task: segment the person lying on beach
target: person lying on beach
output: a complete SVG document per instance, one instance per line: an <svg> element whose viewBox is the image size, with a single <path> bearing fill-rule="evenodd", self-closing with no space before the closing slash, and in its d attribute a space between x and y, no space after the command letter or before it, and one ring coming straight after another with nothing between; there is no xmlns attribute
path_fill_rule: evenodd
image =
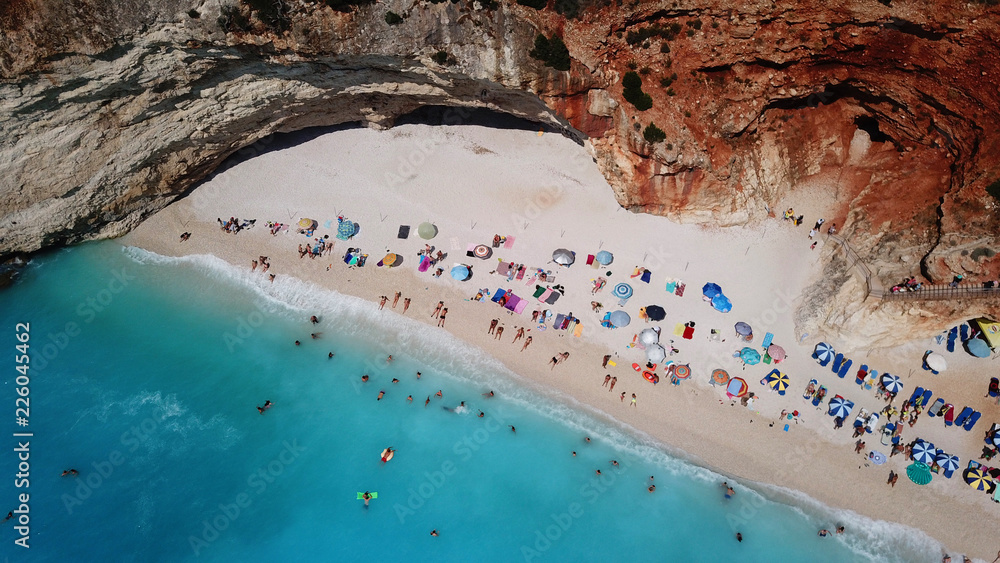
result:
<svg viewBox="0 0 1000 563"><path fill-rule="evenodd" d="M181 242L186 241L190 238L191 234L190 232L185 232L180 235L180 240Z"/></svg>
<svg viewBox="0 0 1000 563"><path fill-rule="evenodd" d="M525 341L522 347L521 351L523 351L530 345L532 341L532 337L528 336Z"/></svg>

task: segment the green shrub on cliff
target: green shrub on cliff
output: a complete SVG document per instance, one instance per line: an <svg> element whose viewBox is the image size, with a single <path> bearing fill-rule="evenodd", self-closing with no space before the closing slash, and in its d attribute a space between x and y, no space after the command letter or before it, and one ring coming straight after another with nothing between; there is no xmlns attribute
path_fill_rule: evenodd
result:
<svg viewBox="0 0 1000 563"><path fill-rule="evenodd" d="M993 182L987 186L986 190L988 194L992 196L1000 202L1000 179L998 179Z"/></svg>
<svg viewBox="0 0 1000 563"><path fill-rule="evenodd" d="M547 0L517 0L518 4L540 10L545 8L547 4Z"/></svg>
<svg viewBox="0 0 1000 563"><path fill-rule="evenodd" d="M253 14L270 29L277 31L284 31L289 27L290 21L288 16L289 8L284 0L241 0L243 4L249 6Z"/></svg>
<svg viewBox="0 0 1000 563"><path fill-rule="evenodd" d="M638 73L631 71L625 74L622 79L623 93L623 98L630 103L640 111L645 111L652 107L652 97L641 90L642 80Z"/></svg>
<svg viewBox="0 0 1000 563"><path fill-rule="evenodd" d="M651 123L643 130L643 136L646 141L650 143L656 143L664 141L666 137L666 133L659 128L653 123Z"/></svg>
<svg viewBox="0 0 1000 563"><path fill-rule="evenodd" d="M535 39L534 48L528 53L531 57L542 61L545 65L561 71L568 71L570 68L570 58L567 47L561 38L557 35L547 38L542 34L538 34Z"/></svg>
<svg viewBox="0 0 1000 563"><path fill-rule="evenodd" d="M245 32L250 31L251 25L249 20L241 11L239 7L231 4L226 4L221 7L220 11L220 15L217 21L218 25L226 32L235 32L240 31Z"/></svg>

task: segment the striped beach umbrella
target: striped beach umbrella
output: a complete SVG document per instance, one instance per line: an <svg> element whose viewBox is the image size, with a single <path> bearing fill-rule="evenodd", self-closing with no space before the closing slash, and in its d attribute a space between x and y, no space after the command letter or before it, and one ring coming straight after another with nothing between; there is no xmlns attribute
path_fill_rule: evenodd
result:
<svg viewBox="0 0 1000 563"><path fill-rule="evenodd" d="M926 485L933 479L929 468L925 463L916 462L906 468L906 472L909 479L917 485Z"/></svg>
<svg viewBox="0 0 1000 563"><path fill-rule="evenodd" d="M990 486L993 482L987 473L980 468L968 468L963 473L963 477L966 483L976 490L984 491L988 490Z"/></svg>
<svg viewBox="0 0 1000 563"><path fill-rule="evenodd" d="M620 299L627 299L631 297L633 293L633 288L627 283L621 282L616 285L613 289L614 296Z"/></svg>
<svg viewBox="0 0 1000 563"><path fill-rule="evenodd" d="M487 259L492 256L492 250L489 246L480 244L475 247L473 251L474 256L481 259Z"/></svg>
<svg viewBox="0 0 1000 563"><path fill-rule="evenodd" d="M744 361L745 364L751 365L755 365L759 363L761 359L760 353L752 348L744 347L739 354L740 358Z"/></svg>
<svg viewBox="0 0 1000 563"><path fill-rule="evenodd" d="M748 392L748 384L741 378L737 377L731 379L727 387L727 394L730 398L735 397L741 397Z"/></svg>
<svg viewBox="0 0 1000 563"><path fill-rule="evenodd" d="M829 416L838 417L845 419L849 416L853 408L854 403L840 396L836 396L830 400L829 407Z"/></svg>
<svg viewBox="0 0 1000 563"><path fill-rule="evenodd" d="M814 349L813 357L820 363L826 363L833 359L835 352L832 346L824 342L819 342Z"/></svg>
<svg viewBox="0 0 1000 563"><path fill-rule="evenodd" d="M999 448L1000 448L1000 431L997 432L993 434L992 440L993 444Z"/></svg>
<svg viewBox="0 0 1000 563"><path fill-rule="evenodd" d="M882 375L881 382L888 392L895 394L898 394L903 389L903 385L898 376L892 375L887 373Z"/></svg>
<svg viewBox="0 0 1000 563"><path fill-rule="evenodd" d="M960 461L958 457L953 455L950 455L942 451L936 456L935 461L941 468L946 478L951 478L954 471L958 470L960 466Z"/></svg>
<svg viewBox="0 0 1000 563"><path fill-rule="evenodd" d="M689 378L691 374L691 370L689 365L676 365L674 369L674 374L678 379L683 380Z"/></svg>
<svg viewBox="0 0 1000 563"><path fill-rule="evenodd" d="M935 447L932 443L920 440L912 447L912 456L914 460L929 465L933 463L937 455L937 451Z"/></svg>
<svg viewBox="0 0 1000 563"><path fill-rule="evenodd" d="M765 378L765 380L769 387L777 391L783 395L789 384L789 379L787 375L774 368Z"/></svg>
<svg viewBox="0 0 1000 563"><path fill-rule="evenodd" d="M712 383L716 385L727 385L730 379L729 373L722 369L715 369L712 373Z"/></svg>

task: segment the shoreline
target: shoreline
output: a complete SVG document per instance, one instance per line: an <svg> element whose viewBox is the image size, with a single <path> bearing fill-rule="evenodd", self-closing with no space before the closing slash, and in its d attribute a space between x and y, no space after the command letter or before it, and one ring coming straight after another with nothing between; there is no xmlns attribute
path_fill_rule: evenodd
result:
<svg viewBox="0 0 1000 563"><path fill-rule="evenodd" d="M870 410L881 404L847 379L841 381L808 358L813 342L797 343L790 320L798 290L816 273L821 249L789 256L799 267L788 268L783 286L763 291L751 282L766 280L766 272L740 272L753 280L724 277L725 269L696 263L706 274L679 268L684 254L699 255L729 239L728 254L737 263L741 254L759 262L757 248L804 239L806 233L767 223L760 227L726 230L674 225L659 217L625 215L611 208L611 196L599 199L582 187L593 179L554 176L536 182L539 188L525 198L540 209L532 218L531 207L504 207L513 185L528 181L521 177L491 188L489 173L479 174L483 203L450 213L448 201L461 201L464 185L451 186L434 193L407 185L378 186L360 204L344 189L319 194L311 185L275 193L282 184L256 168L306 151L294 148L239 164L143 223L121 241L162 255L211 254L241 268L260 255L269 255L277 285L287 275L372 302L399 291L414 300L406 314L427 323L438 299L450 307L446 328L453 336L490 354L523 379L553 390L686 455L685 459L732 478L801 492L827 506L920 529L950 548L990 561L997 547L988 540L1000 523L992 503L957 479L939 479L920 489L908 481L893 489L883 483L889 470L905 471L900 455L881 468L866 467L867 458L853 453L849 429L833 430L831 418L800 398L805 384L812 377ZM597 327L598 316L589 311L588 277L595 276L582 262L556 271L557 283L566 283L567 296L551 308L556 312L574 311L584 324L584 336L539 330L529 322L533 301L523 315L507 314L491 302L462 304L480 288L512 287L523 294L522 283L486 274L496 262L464 257L465 242L488 243L493 231L513 235L518 220L530 224L518 232L513 249L493 249L504 259L553 269L544 256L557 246L593 251L605 244L616 253L614 281L628 280L637 291L625 308L634 317L631 326L613 331ZM679 386L651 385L630 368L638 353L624 347L638 330L660 323L665 343L675 322L694 319L699 324L694 341L676 337L680 363L691 363L695 375ZM751 366L744 373L732 359L732 322L752 319L775 334L790 356L781 367L793 377L786 397L768 393L757 382L771 366ZM338 241L330 257L298 259L294 248L307 239L291 232L272 237L263 223L291 213L293 227L299 216L346 214L363 225L360 234L348 243ZM399 223L417 224L431 218L441 231L432 241L451 254L443 265L461 262L475 264L473 279L466 284L416 273L414 253L426 243L413 233L406 241L392 237ZM471 162L502 154L534 132L499 132L469 127L448 136L427 159L453 160L452 146L472 141ZM627 276L634 263L653 269L658 281L675 269L688 284L686 297L655 296L669 311L665 322L645 325L634 312L656 294ZM753 413L731 402L706 380L714 366L744 377L759 400ZM699 286L709 279L720 283L738 308L726 316L703 309ZM485 333L493 317L508 327L503 339L512 339L515 325L532 329L533 344L522 354L519 343L497 341ZM990 421L987 409L976 430L942 439L965 461ZM907 368L891 365L897 356L911 362L921 344L905 351L871 351L873 367L902 375ZM578 228L573 241L560 241L573 224L558 219L571 198L576 220L591 224L613 224L619 228L600 233ZM683 249L649 246L632 250L622 241L648 230L683 244ZM979 389L958 389L957 378L932 383L936 392L948 393L949 402L973 405ZM257 219L256 227L236 235L221 233L213 218L231 215ZM348 246L360 246L370 255L365 268L349 270L340 258ZM581 148L567 150L557 142L523 149L555 152L557 158L576 150L572 163L591 163ZM404 265L389 269L375 267L385 248L402 254ZM803 411L786 433L776 419L783 408ZM905 442L919 435L935 439L925 418L904 433ZM619 390L639 395L638 408L631 409L615 396ZM386 134L396 139L418 136L422 127L405 127ZM548 358L566 350L572 355L564 364L548 370ZM601 358L608 352L621 358L614 370L601 370ZM615 394L600 388L606 372L619 378ZM929 376L910 372L902 396ZM708 340L708 327L724 330L725 343ZM334 175L362 179L347 162ZM281 204L309 201L312 210L303 213ZM364 129L349 134L359 142L379 136ZM598 295L609 311L615 309L607 290ZM547 223L548 232L533 232L531 224ZM179 243L178 234L192 231L191 240ZM320 220L319 233L336 234ZM854 353L856 365L866 361L865 354ZM877 447L878 435L870 434L867 441ZM808 200L794 207L809 212ZM760 311L772 313L773 324ZM489 145L498 136L500 147Z"/></svg>

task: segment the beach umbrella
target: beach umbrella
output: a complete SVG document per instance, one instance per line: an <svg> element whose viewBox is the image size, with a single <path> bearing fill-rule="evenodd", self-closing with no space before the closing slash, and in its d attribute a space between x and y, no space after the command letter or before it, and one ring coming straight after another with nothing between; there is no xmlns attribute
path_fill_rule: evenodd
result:
<svg viewBox="0 0 1000 563"><path fill-rule="evenodd" d="M646 353L647 357L647 361L654 364L658 363L664 360L666 356L665 349L660 345L654 343L647 348Z"/></svg>
<svg viewBox="0 0 1000 563"><path fill-rule="evenodd" d="M929 468L925 463L916 462L906 468L906 472L909 479L917 485L926 485L933 479Z"/></svg>
<svg viewBox="0 0 1000 563"><path fill-rule="evenodd" d="M471 273L468 267L464 265L457 265L452 268L450 273L452 278L461 281L466 281L471 277Z"/></svg>
<svg viewBox="0 0 1000 563"><path fill-rule="evenodd" d="M784 395L786 390L789 385L789 379L787 375L775 369L768 377L767 384L773 389L779 392L779 394Z"/></svg>
<svg viewBox="0 0 1000 563"><path fill-rule="evenodd" d="M727 386L727 395L730 397L740 397L746 394L748 390L748 386L742 378L737 377L730 380Z"/></svg>
<svg viewBox="0 0 1000 563"><path fill-rule="evenodd" d="M752 334L752 328L747 323L743 322L736 322L735 327L736 333L742 336L747 336Z"/></svg>
<svg viewBox="0 0 1000 563"><path fill-rule="evenodd" d="M395 265L395 263L398 258L395 253L389 253L380 261L380 265L383 265L387 267L391 267Z"/></svg>
<svg viewBox="0 0 1000 563"><path fill-rule="evenodd" d="M1000 431L999 431L995 433L992 439L993 444L999 448L1000 448Z"/></svg>
<svg viewBox="0 0 1000 563"><path fill-rule="evenodd" d="M870 457L871 461L876 465L880 465L884 464L886 460L886 456L882 452L876 451L872 451L869 457Z"/></svg>
<svg viewBox="0 0 1000 563"><path fill-rule="evenodd" d="M854 403L840 396L836 396L830 400L829 407L829 416L839 417L845 419L849 416L853 408Z"/></svg>
<svg viewBox="0 0 1000 563"><path fill-rule="evenodd" d="M616 285L613 289L613 295L620 299L627 299L631 297L633 293L633 289L628 283L621 282Z"/></svg>
<svg viewBox="0 0 1000 563"><path fill-rule="evenodd" d="M318 226L318 222L312 219L308 218L301 218L297 225L304 230L314 230Z"/></svg>
<svg viewBox="0 0 1000 563"><path fill-rule="evenodd" d="M647 328L639 333L639 342L646 346L649 346L657 343L659 339L659 334L655 330L651 328Z"/></svg>
<svg viewBox="0 0 1000 563"><path fill-rule="evenodd" d="M595 259L599 264L604 265L608 265L612 263L614 258L612 253L602 250L595 255Z"/></svg>
<svg viewBox="0 0 1000 563"><path fill-rule="evenodd" d="M433 239L438 233L438 228L432 223L428 222L424 222L419 225L417 231L418 235L423 239L428 240Z"/></svg>
<svg viewBox="0 0 1000 563"><path fill-rule="evenodd" d="M575 255L570 251L566 249L558 249L553 252L552 256L552 260L556 262L557 264L569 266L575 262Z"/></svg>
<svg viewBox="0 0 1000 563"><path fill-rule="evenodd" d="M703 291L703 295L711 299L718 295L722 294L722 290L720 286L714 283L710 282L704 285L702 289Z"/></svg>
<svg viewBox="0 0 1000 563"><path fill-rule="evenodd" d="M730 312L732 308L732 304L728 297L727 297L721 293L712 298L711 305L718 311L724 313Z"/></svg>
<svg viewBox="0 0 1000 563"><path fill-rule="evenodd" d="M489 246L480 244L475 247L473 251L474 256L481 259L489 259L492 255L492 250Z"/></svg>
<svg viewBox="0 0 1000 563"><path fill-rule="evenodd" d="M947 368L947 364L945 358L939 354L935 353L929 353L925 358L925 363L934 371L938 372L943 371Z"/></svg>
<svg viewBox="0 0 1000 563"><path fill-rule="evenodd" d="M725 385L729 383L730 377L726 371L722 369L715 369L712 373L712 383L716 385Z"/></svg>
<svg viewBox="0 0 1000 563"><path fill-rule="evenodd" d="M933 444L922 440L920 440L912 447L912 458L916 461L930 465L936 459L937 450Z"/></svg>
<svg viewBox="0 0 1000 563"><path fill-rule="evenodd" d="M675 366L674 370L674 374L678 379L683 380L689 378L691 374L691 371L689 365L679 365Z"/></svg>
<svg viewBox="0 0 1000 563"><path fill-rule="evenodd" d="M631 320L629 315L625 311L621 310L617 310L610 313L609 321L614 328L619 328L624 327L629 325Z"/></svg>
<svg viewBox="0 0 1000 563"><path fill-rule="evenodd" d="M777 345L773 344L768 347L767 352L772 359L776 361L780 361L784 360L786 356L783 348Z"/></svg>
<svg viewBox="0 0 1000 563"><path fill-rule="evenodd" d="M951 478L953 472L960 468L960 462L959 457L942 452L936 456L935 461L941 468L947 478Z"/></svg>
<svg viewBox="0 0 1000 563"><path fill-rule="evenodd" d="M899 377L887 373L882 375L881 382L888 392L895 394L898 394L902 390L903 386Z"/></svg>
<svg viewBox="0 0 1000 563"><path fill-rule="evenodd" d="M966 483L976 490L985 491L989 489L993 482L985 471L980 468L968 468L963 473L963 477Z"/></svg>
<svg viewBox="0 0 1000 563"><path fill-rule="evenodd" d="M338 218L338 232L337 237L342 240L346 240L353 236L356 232L355 224L351 221L345 218Z"/></svg>
<svg viewBox="0 0 1000 563"><path fill-rule="evenodd" d="M740 352L740 357L744 362L746 364L751 365L755 365L759 363L761 359L760 354L755 350L748 347L744 347Z"/></svg>
<svg viewBox="0 0 1000 563"><path fill-rule="evenodd" d="M651 305L646 307L646 313L650 320L655 321L660 321L664 319L666 315L664 308L660 306L656 305Z"/></svg>
<svg viewBox="0 0 1000 563"><path fill-rule="evenodd" d="M819 342L814 349L813 357L820 363L827 362L833 359L835 352L832 346L824 342Z"/></svg>
<svg viewBox="0 0 1000 563"><path fill-rule="evenodd" d="M990 349L988 344L984 340L977 338L971 338L965 342L965 348L973 356L981 358L986 358L990 356Z"/></svg>

